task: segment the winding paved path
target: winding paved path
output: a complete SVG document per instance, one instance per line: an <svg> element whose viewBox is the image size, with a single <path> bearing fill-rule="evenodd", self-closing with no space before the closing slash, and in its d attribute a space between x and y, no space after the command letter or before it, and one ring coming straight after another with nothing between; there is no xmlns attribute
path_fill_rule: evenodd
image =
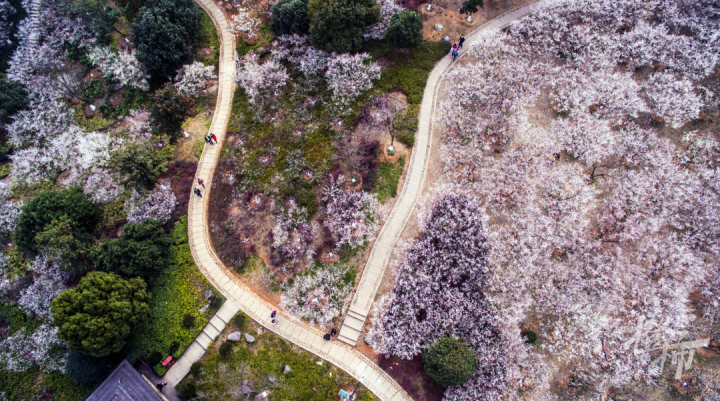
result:
<svg viewBox="0 0 720 401"><path fill-rule="evenodd" d="M422 192L430 155L438 91L443 77L454 64L450 56L445 56L434 68L430 74L425 88L420 110L419 127L402 191L387 220L374 243L373 247L339 334L339 339L354 347L362 333L365 322L395 245L410 217ZM483 24L466 37L465 49L469 49L482 33L501 29L518 19L524 17L537 8L537 3L532 3L507 12ZM462 51L460 58L467 52Z"/></svg>
<svg viewBox="0 0 720 401"><path fill-rule="evenodd" d="M279 312L280 323L271 325L270 312L277 308L265 301L240 282L222 262L213 250L208 229L208 207L213 174L224 138L233 97L235 70L235 37L223 13L212 0L195 0L210 15L219 31L221 45L219 69L218 100L210 129L218 138L217 145L205 146L197 168L196 177L205 180L207 189L201 198L191 195L188 223L190 248L196 263L205 277L228 299L216 316L220 318L216 323L223 326L240 309L267 329L337 366L364 384L378 398L385 401L411 400L407 393L388 375L374 363L352 347L336 341L325 341L321 338L324 333L301 321ZM356 342L381 280L390 254L420 195L429 158L435 101L440 80L450 66L450 60L446 56L432 71L428 80L421 107L420 126L402 193L375 243L369 260L351 305L351 312L362 318L357 335L347 332L351 324L347 316L342 329L347 342L353 334ZM219 333L212 321L164 377L170 386L176 386L189 371L191 364L200 358L209 344ZM507 13L487 23L468 36L468 48L481 30L497 29L531 12L534 6L526 6Z"/></svg>

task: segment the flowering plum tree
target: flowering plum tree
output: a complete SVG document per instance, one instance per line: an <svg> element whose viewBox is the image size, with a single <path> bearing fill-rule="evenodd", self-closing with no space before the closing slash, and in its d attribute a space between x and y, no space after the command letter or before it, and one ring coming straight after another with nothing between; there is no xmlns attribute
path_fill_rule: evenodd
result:
<svg viewBox="0 0 720 401"><path fill-rule="evenodd" d="M36 365L41 371L48 372L56 371L64 372L65 363L69 354L69 349L66 343L57 337L58 328L48 324L43 324L30 334L27 328L23 328L0 342L0 361L7 370L15 372L24 371Z"/></svg>
<svg viewBox="0 0 720 401"><path fill-rule="evenodd" d="M205 88L207 82L212 76L214 70L214 66L206 66L200 62L195 62L188 65L184 65L175 78L175 85L179 93L184 95L193 97L198 96L201 90Z"/></svg>
<svg viewBox="0 0 720 401"><path fill-rule="evenodd" d="M148 90L149 86L147 80L149 76L145 71L143 67L137 59L134 51L115 53L107 47L93 47L88 53L88 59L95 65L103 71L104 75L116 78L121 84L136 88L143 90Z"/></svg>
<svg viewBox="0 0 720 401"><path fill-rule="evenodd" d="M323 194L324 208L324 225L330 232L338 249L344 245L354 248L362 245L373 239L379 222L378 208L376 195L361 191L352 192L343 189L344 180L331 178L330 182L326 187Z"/></svg>
<svg viewBox="0 0 720 401"><path fill-rule="evenodd" d="M259 63L259 57L256 53L252 52L245 55L238 63L238 71L236 80L243 88L249 97L251 102L261 107L280 95L280 90L285 84L289 76L283 66L275 58L268 60L262 64Z"/></svg>
<svg viewBox="0 0 720 401"><path fill-rule="evenodd" d="M293 315L323 327L329 326L335 318L339 316L349 301L349 295L352 288L350 283L346 283L343 279L348 272L348 268L340 265L326 265L318 263L310 272L303 275L296 276L281 297L281 307Z"/></svg>
<svg viewBox="0 0 720 401"><path fill-rule="evenodd" d="M308 213L306 208L297 206L293 203L286 209L280 211L276 218L276 223L272 230L273 240L272 247L278 250L283 257L293 262L301 258L305 258L310 259L314 253L309 248L315 237L314 232L319 228L313 226L317 224L308 223Z"/></svg>
<svg viewBox="0 0 720 401"><path fill-rule="evenodd" d="M146 220L150 219L157 220L164 224L170 219L178 203L176 197L169 184L159 184L153 191L143 197L134 189L131 198L125 204L125 211L127 215L127 221L135 223L141 223Z"/></svg>
<svg viewBox="0 0 720 401"><path fill-rule="evenodd" d="M505 350L492 345L482 347L496 365L486 365L480 352L478 369L469 383L446 389L445 400L516 399L532 392L538 399L555 397L552 384L569 382L563 367L573 366L572 380L604 397L633 380L654 384L662 382L649 354L634 355L632 341L640 323L662 328L663 341L678 341L680 332L687 331L701 339L718 315L710 311L700 322L692 294L704 294L711 310L720 271L718 261L720 228L717 135L710 124L703 123L701 111L714 113L717 109L717 85L712 84L720 50L718 27L710 22L718 7L708 2L680 2L657 0L647 2L586 0L547 2L530 16L511 25L505 32L486 33L470 51L470 56L448 72L449 87L440 106L444 192L465 192L474 214L447 221L444 230L451 230L473 219L482 224L486 254L470 256L467 265L486 266L477 279L467 281L479 287L462 301L477 303L457 310L463 321L457 323L454 316L435 316L429 309L413 318L411 306L438 303L460 290L452 285L434 288L415 302L407 300L424 287L427 257L418 251L428 244L428 231L414 244L401 263L394 292L384 300L374 331L377 350L406 358L417 354L429 336L425 324L450 331L492 329L492 334L463 337L477 352L476 338L491 338ZM540 352L524 343L521 333L529 323L538 335ZM484 310L491 323L466 314ZM420 254L424 257L420 273L412 271ZM489 377L482 366L493 366ZM463 273L463 263L451 268ZM424 219L421 228L433 222Z"/></svg>

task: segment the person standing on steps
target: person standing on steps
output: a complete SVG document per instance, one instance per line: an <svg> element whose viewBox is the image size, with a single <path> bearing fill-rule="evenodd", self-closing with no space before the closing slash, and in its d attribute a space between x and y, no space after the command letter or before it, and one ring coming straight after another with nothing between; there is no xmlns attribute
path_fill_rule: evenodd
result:
<svg viewBox="0 0 720 401"><path fill-rule="evenodd" d="M458 49L463 47L463 44L465 40L465 37L463 36L461 36L458 43Z"/></svg>
<svg viewBox="0 0 720 401"><path fill-rule="evenodd" d="M326 341L330 341L331 337L330 334L325 334L323 337L324 340Z"/></svg>
<svg viewBox="0 0 720 401"><path fill-rule="evenodd" d="M204 181L202 179L198 178L198 184L202 186L204 188L205 188L204 183Z"/></svg>

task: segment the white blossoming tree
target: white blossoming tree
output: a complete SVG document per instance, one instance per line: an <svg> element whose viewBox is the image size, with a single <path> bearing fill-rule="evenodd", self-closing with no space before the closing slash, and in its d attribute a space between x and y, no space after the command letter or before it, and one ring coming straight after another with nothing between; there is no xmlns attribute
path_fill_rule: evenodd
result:
<svg viewBox="0 0 720 401"><path fill-rule="evenodd" d="M214 70L214 66L206 66L200 62L195 62L191 64L184 65L175 78L175 85L179 93L188 96L194 97L199 95L200 91L204 89L208 81L212 76Z"/></svg>

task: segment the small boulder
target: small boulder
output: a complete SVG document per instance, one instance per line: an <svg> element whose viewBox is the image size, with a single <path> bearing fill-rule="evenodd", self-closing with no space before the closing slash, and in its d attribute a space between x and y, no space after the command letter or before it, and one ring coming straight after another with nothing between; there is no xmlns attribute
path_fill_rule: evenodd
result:
<svg viewBox="0 0 720 401"><path fill-rule="evenodd" d="M234 331L236 332L233 332L227 336L227 341L238 341L241 339L242 335L242 333L238 331Z"/></svg>
<svg viewBox="0 0 720 401"><path fill-rule="evenodd" d="M203 295L207 299L211 298L214 294L213 291L209 290L207 291L205 291Z"/></svg>
<svg viewBox="0 0 720 401"><path fill-rule="evenodd" d="M250 335L249 333L245 333L244 336L246 340L248 343L252 343L256 340L254 336Z"/></svg>
<svg viewBox="0 0 720 401"><path fill-rule="evenodd" d="M289 365L285 365L284 371L282 371L286 374L290 372L292 370L290 366Z"/></svg>
<svg viewBox="0 0 720 401"><path fill-rule="evenodd" d="M431 11L432 9L432 5L430 4L428 4L426 9L427 11Z"/></svg>
<svg viewBox="0 0 720 401"><path fill-rule="evenodd" d="M198 310L202 313L206 312L207 311L209 307L209 303L206 304Z"/></svg>
<svg viewBox="0 0 720 401"><path fill-rule="evenodd" d="M270 375L269 377L268 375L268 380L273 383L277 382L276 381L276 377L272 375Z"/></svg>
<svg viewBox="0 0 720 401"><path fill-rule="evenodd" d="M438 23L439 24L435 24L434 28L439 31L442 31L444 27L443 25Z"/></svg>

